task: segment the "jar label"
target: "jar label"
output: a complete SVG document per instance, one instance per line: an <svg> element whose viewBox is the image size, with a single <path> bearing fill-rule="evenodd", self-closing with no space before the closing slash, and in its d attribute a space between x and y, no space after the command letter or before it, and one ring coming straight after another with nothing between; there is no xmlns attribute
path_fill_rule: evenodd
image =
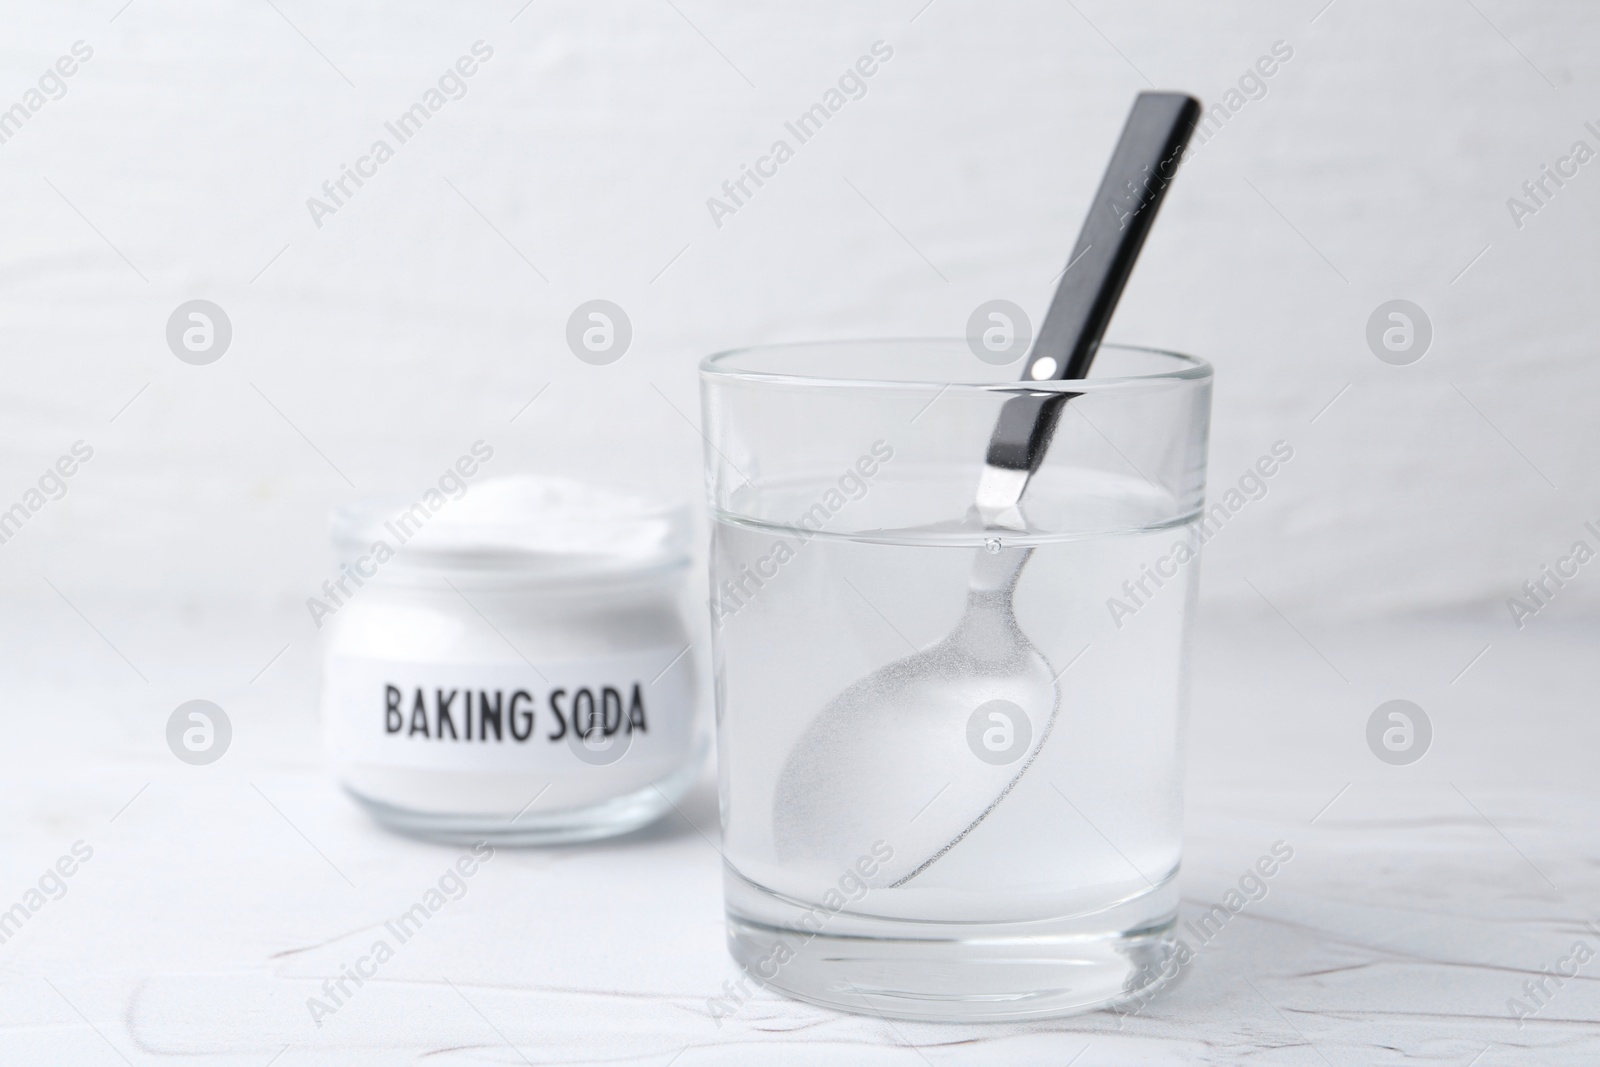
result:
<svg viewBox="0 0 1600 1067"><path fill-rule="evenodd" d="M325 665L323 703L330 745L341 758L376 765L468 770L569 770L612 763L679 760L693 742L693 670L687 648L666 647L565 661L444 664L333 655Z"/></svg>

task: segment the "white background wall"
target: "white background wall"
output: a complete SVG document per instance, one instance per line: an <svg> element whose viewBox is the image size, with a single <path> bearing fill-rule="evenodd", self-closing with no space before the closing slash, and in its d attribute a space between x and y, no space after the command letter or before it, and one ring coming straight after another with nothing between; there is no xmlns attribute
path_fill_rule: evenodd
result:
<svg viewBox="0 0 1600 1067"><path fill-rule="evenodd" d="M1518 230L1505 200L1580 138L1600 149L1599 8L1583 3L1308 1L1244 4L890 2L752 6L696 0L439 4L98 0L88 5L5 5L0 43L0 107L11 105L79 39L94 56L0 151L0 507L11 503L78 438L95 457L0 553L0 591L15 602L61 590L85 611L119 597L184 610L225 603L295 611L326 573L325 513L357 493L420 489L479 437L497 448L492 470L547 469L641 482L699 498L695 362L719 347L791 339L960 332L978 302L1003 296L1041 313L1132 95L1150 82L1216 100L1280 39L1294 55L1184 169L1109 336L1202 354L1218 367L1212 462L1214 495L1280 438L1296 458L1209 549L1203 593L1211 605L1261 608L1245 577L1289 615L1335 617L1456 609L1505 614L1504 599L1600 518L1594 299L1599 278L1600 160L1589 164ZM895 57L739 214L717 229L704 203L880 39ZM495 51L468 87L319 230L305 204L479 38ZM568 313L593 296L622 304L635 326L632 350L609 368L580 363L562 340ZM1419 302L1436 330L1426 358L1402 368L1376 360L1363 338L1369 313L1396 296ZM213 299L232 317L233 346L219 363L189 367L166 349L164 323L178 303ZM1549 610L1574 616L1600 607L1600 574L1585 573Z"/></svg>

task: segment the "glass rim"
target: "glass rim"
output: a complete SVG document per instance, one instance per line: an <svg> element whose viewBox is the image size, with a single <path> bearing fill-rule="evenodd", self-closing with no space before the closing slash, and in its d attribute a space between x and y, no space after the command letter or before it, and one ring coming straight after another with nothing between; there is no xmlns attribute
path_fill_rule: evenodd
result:
<svg viewBox="0 0 1600 1067"><path fill-rule="evenodd" d="M1150 373L1107 376L1082 379L1020 380L993 382L948 382L932 379L894 380L870 377L841 377L729 367L727 363L745 355L811 348L843 348L851 346L966 345L964 337L914 337L854 338L749 345L715 352L703 358L698 365L699 376L707 380L732 380L786 386L910 391L925 390L978 394L1026 392L1100 392L1172 381L1210 381L1214 375L1212 364L1201 358L1157 347L1104 342L1099 349L1148 354L1175 362L1175 367ZM1012 362L1020 366L1024 357Z"/></svg>

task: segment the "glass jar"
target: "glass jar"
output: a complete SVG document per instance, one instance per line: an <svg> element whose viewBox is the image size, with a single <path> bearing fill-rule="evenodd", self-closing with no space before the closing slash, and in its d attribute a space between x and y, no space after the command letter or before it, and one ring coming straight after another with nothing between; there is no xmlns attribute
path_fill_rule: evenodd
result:
<svg viewBox="0 0 1600 1067"><path fill-rule="evenodd" d="M691 784L708 746L704 717L697 710L691 643L680 606L689 532L686 508L562 479L526 476L472 483L468 477L440 479L456 492L362 500L335 511L331 532L340 577L325 585L322 708L329 759L343 787L383 825L432 840L526 844L581 841L623 833L659 818Z"/></svg>

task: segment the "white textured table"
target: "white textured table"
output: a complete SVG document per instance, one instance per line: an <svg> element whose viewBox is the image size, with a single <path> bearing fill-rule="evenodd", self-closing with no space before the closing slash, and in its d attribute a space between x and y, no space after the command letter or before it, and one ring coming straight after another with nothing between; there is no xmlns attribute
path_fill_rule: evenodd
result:
<svg viewBox="0 0 1600 1067"><path fill-rule="evenodd" d="M0 1062L21 1064L600 1063L679 1065L763 1063L1314 1064L1589 1064L1600 1062L1600 957L1535 1002L1525 988L1582 942L1599 953L1600 857L1595 629L1477 625L1319 627L1277 619L1204 620L1197 645L1183 917L1192 923L1280 839L1295 851L1267 888L1204 943L1184 929L1196 956L1181 981L1132 1018L1105 1013L1034 1025L936 1026L842 1015L761 993L718 1027L707 1004L736 973L723 948L714 790L708 778L665 823L622 842L538 851L501 850L388 959L317 1026L306 1003L383 935L383 925L420 900L463 850L412 843L381 832L344 799L316 765L313 648L300 618L197 613L183 620L45 600L0 622L6 644L0 908L11 908L79 840L91 852L0 946ZM162 730L173 707L200 696L227 708L236 730L229 754L210 768L184 766L166 750ZM1434 722L1432 750L1414 766L1388 767L1366 750L1364 725L1376 705L1395 696L1418 701ZM1539 1009L1519 1027L1507 1004L1513 997Z"/></svg>

